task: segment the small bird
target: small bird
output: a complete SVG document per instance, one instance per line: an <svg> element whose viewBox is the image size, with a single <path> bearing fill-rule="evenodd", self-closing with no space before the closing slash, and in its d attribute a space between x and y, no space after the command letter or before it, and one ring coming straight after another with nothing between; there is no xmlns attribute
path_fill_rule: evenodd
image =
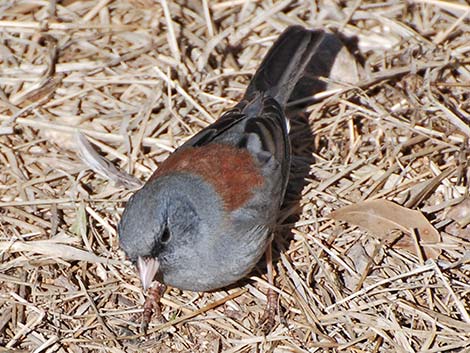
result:
<svg viewBox="0 0 470 353"><path fill-rule="evenodd" d="M142 188L129 199L119 225L120 245L130 260L137 265L143 287L147 289L154 280L183 290L200 291L209 291L230 285L247 275L259 261L272 239L272 234L287 186L291 157L291 151L288 133L289 124L284 111L289 98L306 67L322 40L324 32L307 30L299 26L293 26L286 29L272 46L254 75L240 103L225 113L214 123L203 129L180 147L163 162Z"/></svg>

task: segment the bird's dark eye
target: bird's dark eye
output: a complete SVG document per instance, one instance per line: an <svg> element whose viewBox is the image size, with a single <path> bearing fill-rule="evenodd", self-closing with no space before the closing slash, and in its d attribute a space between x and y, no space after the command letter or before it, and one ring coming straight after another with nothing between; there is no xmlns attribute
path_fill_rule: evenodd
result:
<svg viewBox="0 0 470 353"><path fill-rule="evenodd" d="M160 241L163 244L167 244L171 237L171 234L168 228L165 228L165 229L161 236Z"/></svg>

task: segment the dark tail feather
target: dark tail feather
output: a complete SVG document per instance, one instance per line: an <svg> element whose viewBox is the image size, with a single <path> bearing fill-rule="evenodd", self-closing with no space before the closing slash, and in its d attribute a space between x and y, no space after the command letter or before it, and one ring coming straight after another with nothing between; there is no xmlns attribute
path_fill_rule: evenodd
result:
<svg viewBox="0 0 470 353"><path fill-rule="evenodd" d="M284 31L269 50L259 68L253 77L246 91L244 98L247 102L255 98L257 92L262 92L269 96L273 97L281 106L285 106L295 86L302 76L305 69L311 58L317 49L323 38L323 31L313 31L305 29L300 26L291 26Z"/></svg>

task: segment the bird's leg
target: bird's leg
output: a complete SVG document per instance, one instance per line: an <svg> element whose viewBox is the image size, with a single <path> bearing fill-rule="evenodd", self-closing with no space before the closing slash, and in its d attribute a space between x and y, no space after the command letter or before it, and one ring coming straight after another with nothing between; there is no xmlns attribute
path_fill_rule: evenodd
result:
<svg viewBox="0 0 470 353"><path fill-rule="evenodd" d="M270 285L266 294L267 300L265 309L260 321L260 326L262 330L266 333L270 332L273 327L274 327L276 314L278 310L278 296L277 292L273 289L274 285L274 274L272 258L272 246L271 241L266 250L265 255L267 266L267 272L268 282Z"/></svg>
<svg viewBox="0 0 470 353"><path fill-rule="evenodd" d="M160 302L163 295L166 289L165 285L155 280L152 285L148 290L144 304L144 310L142 316L141 332L146 333L149 324L154 312L156 317L159 322L164 322L166 321L162 314Z"/></svg>

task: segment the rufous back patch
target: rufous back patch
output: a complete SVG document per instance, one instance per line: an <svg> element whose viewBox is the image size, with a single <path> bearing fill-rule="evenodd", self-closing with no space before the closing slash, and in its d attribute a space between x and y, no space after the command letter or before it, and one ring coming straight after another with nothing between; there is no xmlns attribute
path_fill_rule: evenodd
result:
<svg viewBox="0 0 470 353"><path fill-rule="evenodd" d="M227 145L213 143L209 145L200 147L190 147L174 153L167 158L154 173L151 177L150 180L175 172L190 172L198 175L213 186L223 200L225 207L227 211L232 211L242 206L252 195L253 188L263 185L263 178L251 155L248 151Z"/></svg>

